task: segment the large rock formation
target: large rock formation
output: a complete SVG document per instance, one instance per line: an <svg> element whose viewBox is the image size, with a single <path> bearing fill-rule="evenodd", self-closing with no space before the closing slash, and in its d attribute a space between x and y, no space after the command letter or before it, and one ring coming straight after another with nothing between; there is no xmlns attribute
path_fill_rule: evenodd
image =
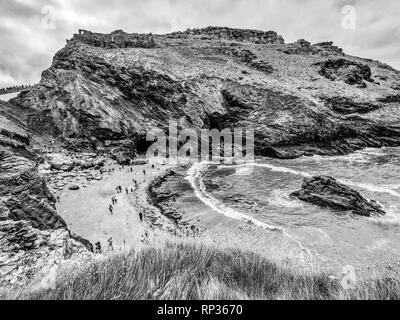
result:
<svg viewBox="0 0 400 320"><path fill-rule="evenodd" d="M323 42L312 45L311 43L304 39L300 39L294 43L290 44L285 48L280 50L287 54L304 54L317 55L326 56L333 55L344 56L343 50L338 47L333 45L333 42Z"/></svg>
<svg viewBox="0 0 400 320"><path fill-rule="evenodd" d="M400 114L396 109L400 104L396 99L390 106L377 100L398 94L395 88L400 81L399 72L379 62L347 56L337 59L344 54L329 42L312 45L313 54L301 55L288 55L281 51L293 47L284 43L283 38L272 32L211 27L164 35L154 35L155 46L150 48L130 47L124 48L117 46L110 50L85 41L72 41L56 54L52 66L43 73L40 83L31 90L11 101L20 112L20 117L37 136L53 137L69 150L108 153L123 163L147 150L146 133L153 127L167 129L169 119L185 119L193 128L242 127L255 129L256 154L285 158L311 154L343 154L367 147L400 146ZM303 41L298 45L306 49L310 47Z"/></svg>
<svg viewBox="0 0 400 320"><path fill-rule="evenodd" d="M368 217L372 215L380 216L385 214L381 206L373 200L367 200L358 192L336 181L334 178L326 176L317 176L305 180L300 191L292 193L291 196L297 197L301 200L324 207L328 207L344 211L350 211L354 214Z"/></svg>
<svg viewBox="0 0 400 320"><path fill-rule="evenodd" d="M72 42L79 42L90 45L95 47L99 47L108 49L117 48L152 48L155 46L154 39L152 34L128 34L121 30L117 30L109 34L95 33L85 30L79 30L79 34L75 34L72 39L68 40L67 43Z"/></svg>
<svg viewBox="0 0 400 320"><path fill-rule="evenodd" d="M17 285L23 285L36 276L41 269L54 263L59 263L61 258L66 259L78 254L88 255L92 245L87 241L71 233L67 228L65 221L57 214L55 206L55 199L47 187L45 178L39 175L38 168L40 157L30 148L31 138L22 121L13 115L13 106L6 103L0 102L0 284L1 288ZM70 250L64 256L65 243L69 243Z"/></svg>
<svg viewBox="0 0 400 320"><path fill-rule="evenodd" d="M206 28L200 28L188 29L183 32L176 32L166 35L169 38L185 38L194 39L199 38L203 40L227 40L241 42L252 42L258 44L284 44L284 38L273 31L264 31L248 29L239 29L224 27L217 27L211 26Z"/></svg>
<svg viewBox="0 0 400 320"><path fill-rule="evenodd" d="M71 238L69 232L64 229L55 229L39 230L33 227L29 222L25 221L0 221L0 289L15 288L19 286L24 286L34 280L38 280L41 286L37 289L46 289L45 285L49 280L54 283L57 270L60 266L73 262L80 264L93 258L87 249L81 242ZM52 279L45 279L45 278L52 275ZM49 274L52 270L55 274ZM43 271L43 275L39 274Z"/></svg>

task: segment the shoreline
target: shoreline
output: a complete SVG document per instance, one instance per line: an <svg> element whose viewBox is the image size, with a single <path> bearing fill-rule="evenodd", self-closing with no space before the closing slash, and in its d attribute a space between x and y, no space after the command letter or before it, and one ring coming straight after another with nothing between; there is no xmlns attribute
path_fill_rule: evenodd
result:
<svg viewBox="0 0 400 320"><path fill-rule="evenodd" d="M313 269L334 270L339 273L344 261L327 256L321 256L317 253L316 249L305 244L296 232L280 230L259 226L248 219L239 219L219 212L202 200L190 186L191 182L189 178L190 172L194 166L189 167L181 165L169 166L155 165L155 169L148 169L153 166L148 163L144 165L133 165L133 174L135 178L139 175L139 183L137 191L133 193L133 197L129 196L128 204L135 215L143 213L144 223L138 230L141 235L136 234L134 238L136 242L132 247L139 246L148 239L157 240L163 232L179 238L189 238L193 237L203 241L209 242L221 248L238 248L261 254L276 262L282 262L305 269ZM176 187L177 181L182 181L185 194L181 193ZM206 166L199 177L204 177L211 168ZM147 174L143 176L141 172L145 167ZM74 233L86 238L81 233L74 231ZM103 183L102 179L93 183ZM124 228L124 224L118 227ZM229 209L227 205L223 208Z"/></svg>
<svg viewBox="0 0 400 320"><path fill-rule="evenodd" d="M330 244L322 251L315 246L313 241L324 234L315 233L307 238L310 229L314 229L311 225L302 235L303 230L289 227L282 234L270 232L244 220L235 220L227 214L225 218L205 202L199 204L197 200L194 200L195 190L188 191L184 194L180 194L176 188L178 179L188 180L188 174L184 177L180 176L174 179L162 179L161 183L165 183L164 189L171 188L170 196L174 201L166 201L168 211L173 213L180 211L180 215L192 219L199 217L199 225L204 225L204 221L209 222L208 216L219 217L220 221L211 224L202 231L202 238L215 244L219 247L233 247L256 252L278 262L293 259L289 264L314 268L325 270L334 274L339 274L344 265L350 264L355 266L360 277L367 276L372 268L379 273L394 265L394 259L390 257L390 251L381 253L378 249L369 253L361 260L356 257L349 258L350 249L341 254L330 252ZM300 174L297 170L280 167L269 164L261 164L260 167L266 167L274 171ZM379 265L373 262L373 256L387 257ZM205 177L210 170L208 165L202 172L201 177ZM205 192L209 193L207 182L203 182L206 188ZM205 215L197 211L209 211ZM229 204L223 207L229 210ZM171 208L170 204L177 204ZM189 184L185 182L185 188ZM367 218L364 223L368 223Z"/></svg>

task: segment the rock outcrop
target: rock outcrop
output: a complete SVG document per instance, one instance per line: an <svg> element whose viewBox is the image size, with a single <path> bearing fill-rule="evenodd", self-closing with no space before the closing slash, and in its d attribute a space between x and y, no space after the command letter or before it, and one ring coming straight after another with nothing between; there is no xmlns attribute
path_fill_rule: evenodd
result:
<svg viewBox="0 0 400 320"><path fill-rule="evenodd" d="M155 47L154 38L152 34L137 34L139 33L128 34L121 30L117 30L109 34L95 33L85 30L79 30L79 34L75 34L72 39L68 40L67 43L74 42L78 42L86 44L91 46L103 48L107 49L124 48L151 48Z"/></svg>
<svg viewBox="0 0 400 320"><path fill-rule="evenodd" d="M372 102L358 102L351 99L340 97L333 97L324 99L327 106L331 108L334 111L341 114L363 114L368 113L383 107L382 103Z"/></svg>
<svg viewBox="0 0 400 320"><path fill-rule="evenodd" d="M258 59L258 58L254 53L249 50L233 50L227 52L234 57L238 57L240 60L242 62L248 66L257 70L265 73L268 74L273 72L273 67L267 62L263 60Z"/></svg>
<svg viewBox="0 0 400 320"><path fill-rule="evenodd" d="M314 55L327 56L331 55L344 56L343 50L338 47L333 45L333 42L323 42L312 45L311 43L304 39L300 39L294 43L290 44L285 48L279 50L287 54L301 54Z"/></svg>
<svg viewBox="0 0 400 320"><path fill-rule="evenodd" d="M324 207L328 207L343 211L350 211L354 214L368 217L385 215L385 213L380 205L376 201L366 199L358 192L341 183L337 182L334 178L326 176L317 176L305 180L300 191L292 193L291 196L296 197L304 201Z"/></svg>
<svg viewBox="0 0 400 320"><path fill-rule="evenodd" d="M40 229L53 229L66 228L66 224L57 214L55 207L55 199L47 188L45 180L37 174L36 164L26 158L15 156L12 153L0 150L0 184L2 187L0 191L0 198L3 204L7 208L8 215L4 220L23 220L30 221L33 227Z"/></svg>
<svg viewBox="0 0 400 320"><path fill-rule="evenodd" d="M251 42L257 44L284 44L284 38L273 31L264 31L248 29L239 29L224 27L217 27L209 26L211 27L188 29L183 32L175 32L167 35L168 38L176 38L199 37L204 40L227 40L241 42Z"/></svg>
<svg viewBox="0 0 400 320"><path fill-rule="evenodd" d="M374 82L371 78L371 69L367 64L363 64L341 58L342 59L330 59L326 61L320 63L314 64L320 67L319 74L333 81L343 81L350 85L358 85L361 89L366 87L364 80L370 82Z"/></svg>
<svg viewBox="0 0 400 320"><path fill-rule="evenodd" d="M14 288L25 286L33 280L38 280L38 285L44 285L49 282L44 279L50 275L54 278L46 279L54 282L57 270L61 265L73 262L79 264L92 259L92 255L82 243L71 238L68 231L64 229L52 230L54 229L40 230L32 227L30 223L26 221L0 221L0 285L1 289ZM41 278L40 272L46 270ZM54 271L54 274L49 274L50 269ZM46 287L42 287L38 289L46 289Z"/></svg>

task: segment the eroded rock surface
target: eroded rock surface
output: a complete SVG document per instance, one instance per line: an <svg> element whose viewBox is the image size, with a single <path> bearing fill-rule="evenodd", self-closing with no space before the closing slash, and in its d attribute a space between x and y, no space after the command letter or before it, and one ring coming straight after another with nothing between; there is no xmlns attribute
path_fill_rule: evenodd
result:
<svg viewBox="0 0 400 320"><path fill-rule="evenodd" d="M256 154L284 158L290 158L312 154L333 155L344 154L367 147L400 146L400 115L393 117L395 103L390 107L376 101L398 94L393 88L400 82L400 72L379 62L348 56L330 42L311 45L304 39L294 46L306 54L289 55L281 51L293 49L293 44L287 44L274 32L211 27L163 35L154 35L155 46L150 48L128 47L103 48L83 42L73 41L57 53L51 67L43 73L40 83L32 89L11 101L30 130L40 136L52 136L66 149L76 152L86 151L107 153L121 164L126 164L138 154L146 152L151 143L146 140L146 134L153 128L168 130L168 120L184 118L195 129L244 127L254 129L256 138Z"/></svg>
<svg viewBox="0 0 400 320"><path fill-rule="evenodd" d="M56 269L64 263L71 262L71 257L76 262L81 262L89 260L93 257L82 243L71 238L69 232L64 229L52 230L54 229L40 230L32 227L28 221L11 221L0 221L0 285L1 289L22 286L37 278L39 273L43 270L51 268ZM50 274L46 274L42 276L47 276ZM55 278L51 280L55 281Z"/></svg>
<svg viewBox="0 0 400 320"><path fill-rule="evenodd" d="M79 255L90 256L91 244L87 241L73 234L67 229L65 221L57 213L55 207L55 198L48 188L44 177L40 175L38 170L40 158L30 147L30 135L24 126L24 122L14 117L12 107L7 104L0 103L0 254L0 285L2 289L25 285L37 276L40 271L45 267L58 264L61 260L72 259L78 259Z"/></svg>
<svg viewBox="0 0 400 320"><path fill-rule="evenodd" d="M371 71L370 67L366 64L356 62L341 58L342 59L330 59L324 62L315 64L320 66L319 74L333 81L342 81L350 85L358 85L361 89L366 87L364 80L370 82L372 81L371 76Z"/></svg>
<svg viewBox="0 0 400 320"><path fill-rule="evenodd" d="M301 200L324 207L328 207L344 211L350 211L354 214L364 216L376 216L385 215L382 206L375 201L364 198L360 193L337 181L333 178L328 176L317 176L305 180L300 191L292 193L291 196L297 197Z"/></svg>

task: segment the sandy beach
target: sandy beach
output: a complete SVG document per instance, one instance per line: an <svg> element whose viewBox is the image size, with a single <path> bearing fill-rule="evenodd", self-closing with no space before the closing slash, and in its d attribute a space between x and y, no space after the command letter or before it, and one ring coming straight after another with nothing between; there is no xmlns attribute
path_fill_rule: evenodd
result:
<svg viewBox="0 0 400 320"><path fill-rule="evenodd" d="M67 223L71 231L87 239L94 244L100 241L104 253L111 251L108 244L108 239L112 238L113 247L114 251L120 251L127 250L139 244L149 232L152 226L149 221L150 217L154 217L155 213L146 206L147 202L146 188L153 179L171 167L158 165L153 168L151 164L132 166L122 166L113 164L104 167L108 173L102 173L102 180L93 180L88 184L78 179L72 179L71 183L80 187L80 190L71 190L67 188L56 194L60 197L57 206L57 210ZM118 201L113 206L113 214L109 209L113 196ZM116 188L122 186L122 192L118 194ZM142 222L140 219L140 212L144 214ZM138 183L136 189L134 181ZM168 220L163 223L167 224Z"/></svg>

